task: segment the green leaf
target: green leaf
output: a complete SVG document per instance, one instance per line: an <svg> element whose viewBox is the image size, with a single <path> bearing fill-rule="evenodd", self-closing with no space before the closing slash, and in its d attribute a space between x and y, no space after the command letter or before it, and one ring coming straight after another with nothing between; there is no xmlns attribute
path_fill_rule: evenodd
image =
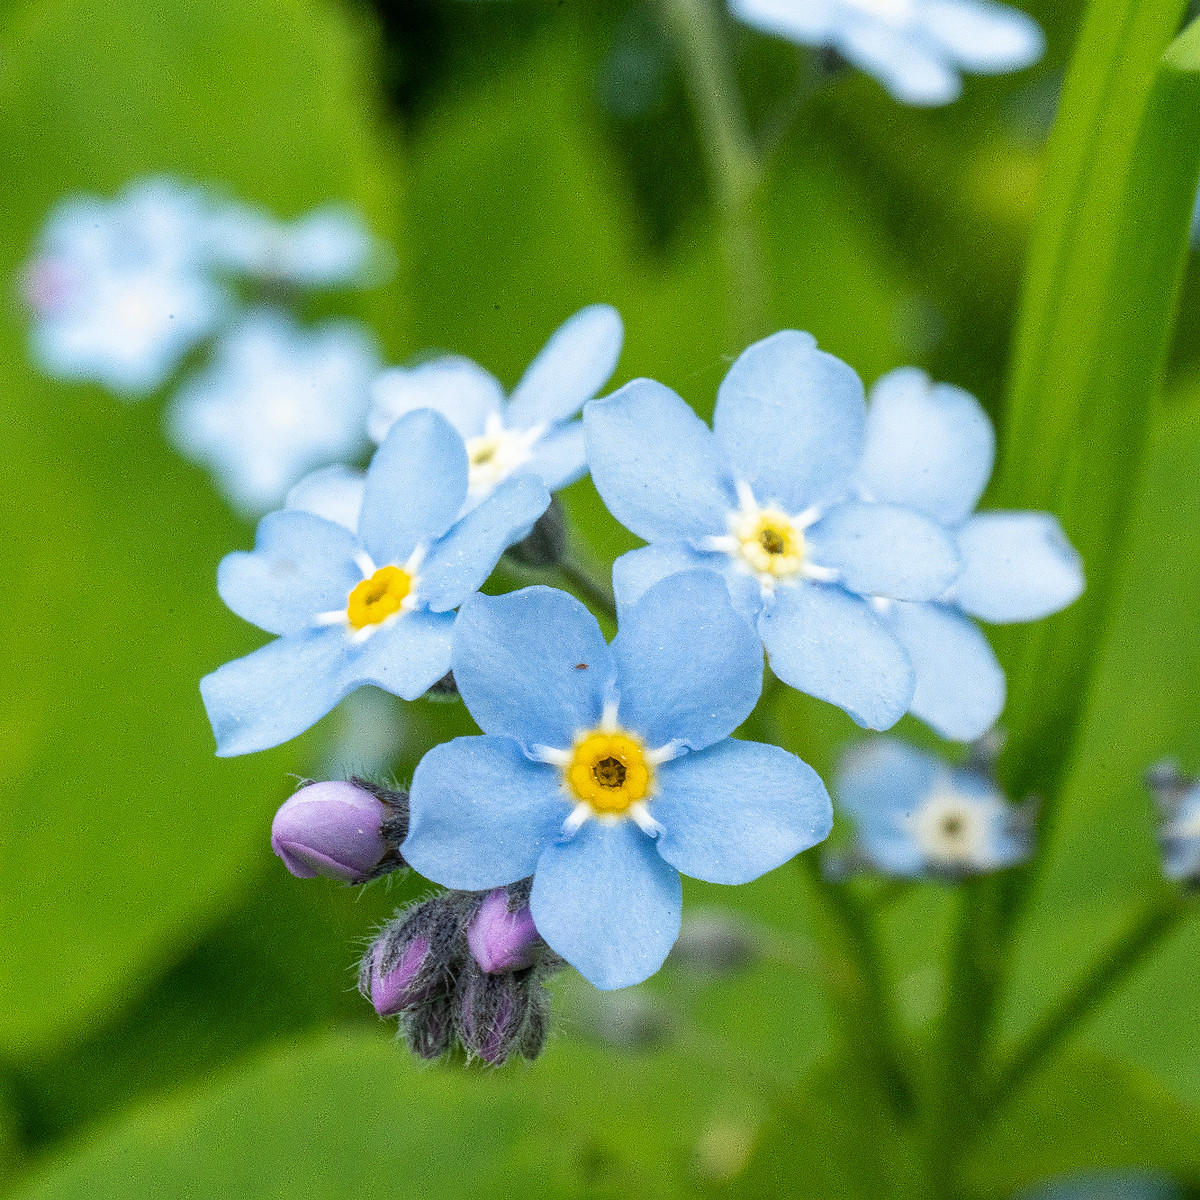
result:
<svg viewBox="0 0 1200 1200"><path fill-rule="evenodd" d="M1196 1181L1196 1147L1200 1132L1200 1115L1178 1103L1150 1077L1133 1067L1082 1054L1062 1062L1017 1094L974 1149L965 1171L969 1194L985 1200L1000 1200L1049 1177L1084 1170L1137 1167L1161 1169L1190 1184Z"/></svg>
<svg viewBox="0 0 1200 1200"><path fill-rule="evenodd" d="M0 696L0 751L5 765L0 803L0 954L6 980L0 995L0 1046L11 1052L78 1035L87 1019L118 1004L231 903L269 854L266 835L271 811L290 788L286 772L303 764L304 744L245 760L217 762L198 690L199 676L265 640L226 611L215 594L214 569L223 552L250 544L251 532L231 517L204 473L183 463L165 444L154 402L129 407L96 389L44 380L27 361L23 315L11 304L0 315L0 464L5 481L0 512L0 588L5 598L5 686ZM53 0L14 12L3 29L1 159L6 164L0 278L12 280L50 206L65 192L83 189L109 194L143 171L166 170L226 184L232 192L288 215L333 197L361 201L378 217L392 210L381 198L395 186L363 105L359 34L336 9L300 0L178 0L150 6L128 0Z"/></svg>
<svg viewBox="0 0 1200 1200"><path fill-rule="evenodd" d="M1001 494L1006 505L1053 509L1084 558L1090 586L1082 599L1064 614L1025 632L1010 688L1011 782L1018 793L1037 787L1053 794L1089 693L1087 686L1109 620L1133 502L1138 492L1185 266L1188 226L1200 163L1200 28L1192 27L1163 55L1184 6L1179 0L1094 0L1066 87L1046 170L1048 188L1033 246L1013 373Z"/></svg>

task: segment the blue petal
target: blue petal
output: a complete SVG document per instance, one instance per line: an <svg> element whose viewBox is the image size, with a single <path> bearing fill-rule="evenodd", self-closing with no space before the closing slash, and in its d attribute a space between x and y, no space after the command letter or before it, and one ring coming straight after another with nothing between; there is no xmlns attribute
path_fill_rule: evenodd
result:
<svg viewBox="0 0 1200 1200"><path fill-rule="evenodd" d="M785 330L749 347L735 362L720 385L713 427L718 441L729 456L737 477L750 485L760 504L776 503L793 514L838 499L844 493L862 449L865 403L862 383L849 365L817 348L815 340L807 333ZM657 452L656 440L648 437L648 452Z"/></svg>
<svg viewBox="0 0 1200 1200"><path fill-rule="evenodd" d="M623 342L623 326L619 314L611 306L599 304L584 308L572 316L554 333L527 370L512 394L504 422L509 428L524 429L542 424L551 426L572 416L606 384L616 368Z"/></svg>
<svg viewBox="0 0 1200 1200"><path fill-rule="evenodd" d="M970 515L987 485L994 464L995 440L992 424L975 397L948 384L933 384L922 370L902 367L882 377L873 387L867 412L865 449L858 476L871 500L913 508L947 525L958 525Z"/></svg>
<svg viewBox="0 0 1200 1200"><path fill-rule="evenodd" d="M836 506L804 533L811 562L840 571L840 582L851 592L908 600L929 600L941 596L958 575L962 565L953 538L931 519L909 508L852 501Z"/></svg>
<svg viewBox="0 0 1200 1200"><path fill-rule="evenodd" d="M598 989L609 990L635 985L658 971L679 934L681 915L681 884L678 872L660 857L653 842L631 820L588 820L569 841L549 844L537 864L530 905L536 928L547 943Z"/></svg>
<svg viewBox="0 0 1200 1200"><path fill-rule="evenodd" d="M336 464L309 473L287 492L286 509L311 513L342 526L354 533L357 529L365 485L365 474L340 464Z"/></svg>
<svg viewBox="0 0 1200 1200"><path fill-rule="evenodd" d="M436 612L454 608L484 583L507 547L527 535L550 502L549 494L539 478L531 474L521 474L502 483L450 529L444 538L434 544L419 571L419 593L421 601Z"/></svg>
<svg viewBox="0 0 1200 1200"><path fill-rule="evenodd" d="M465 440L484 434L488 416L500 413L503 402L503 389L492 375L467 357L447 356L409 368L392 368L380 374L372 386L372 401L367 430L374 441L382 442L396 420L410 412L423 408L432 409L446 418Z"/></svg>
<svg viewBox="0 0 1200 1200"><path fill-rule="evenodd" d="M417 699L450 670L452 661L452 640L455 618L454 613L435 613L419 610L400 615L376 630L366 641L355 647L347 663L347 670L356 684L371 683L406 700Z"/></svg>
<svg viewBox="0 0 1200 1200"><path fill-rule="evenodd" d="M587 404L584 414L585 444L593 481L608 508L623 525L647 541L670 541L728 534L728 514L736 507L728 480L728 467L711 431L676 393L654 381L638 378L607 398Z"/></svg>
<svg viewBox="0 0 1200 1200"><path fill-rule="evenodd" d="M655 749L679 740L697 751L727 736L753 711L762 687L762 647L753 629L734 611L723 579L713 571L699 570L674 575L652 586L638 602L622 611L619 631L610 648L616 668L620 724L639 733L648 747Z"/></svg>
<svg viewBox="0 0 1200 1200"><path fill-rule="evenodd" d="M485 733L506 735L530 746L571 747L577 732L594 728L600 720L605 694L613 675L612 656L594 617L582 603L564 592L541 585L495 597L474 594L461 608L455 632L453 668L459 691L470 713Z"/></svg>
<svg viewBox="0 0 1200 1200"><path fill-rule="evenodd" d="M467 495L468 463L463 439L445 418L427 408L404 415L394 424L373 458L368 471L358 530L359 539L377 565L392 563L402 565L419 543L442 536L454 522Z"/></svg>
<svg viewBox="0 0 1200 1200"><path fill-rule="evenodd" d="M910 875L921 873L924 868L924 856L906 827L904 819L916 809L933 786L942 765L931 756L894 739L878 738L855 746L844 758L835 781L834 794L839 805L854 818L863 850L875 865L891 874Z"/></svg>
<svg viewBox="0 0 1200 1200"><path fill-rule="evenodd" d="M902 103L918 106L936 106L953 102L961 93L961 79L958 72L945 58L945 53L929 42L919 33L892 28L880 22L864 18L839 31L835 41L836 48L848 61L878 79L893 97Z"/></svg>
<svg viewBox="0 0 1200 1200"><path fill-rule="evenodd" d="M989 512L972 517L960 532L959 546L964 562L963 572L951 591L955 601L966 611L990 623L1026 622L1039 619L1069 606L1084 590L1083 564L1053 516L1037 512Z"/></svg>
<svg viewBox="0 0 1200 1200"><path fill-rule="evenodd" d="M657 792L648 809L665 830L656 839L661 856L684 874L714 883L743 885L828 837L832 824L832 805L823 783L811 767L777 746L726 739L699 753L688 753L657 768Z"/></svg>
<svg viewBox="0 0 1200 1200"><path fill-rule="evenodd" d="M1045 39L1040 27L1032 18L1017 9L983 0L926 0L921 9L921 24L937 42L943 46L964 69L978 73L1002 73L1021 69L1039 61L1045 50Z"/></svg>
<svg viewBox="0 0 1200 1200"><path fill-rule="evenodd" d="M1006 688L1004 673L985 637L970 619L957 610L938 604L894 604L885 620L909 655L917 680L910 711L931 726L941 737L968 742L982 736L998 719L1004 707Z"/></svg>
<svg viewBox="0 0 1200 1200"><path fill-rule="evenodd" d="M354 560L355 538L343 527L305 512L285 511L269 514L258 524L255 551L228 553L218 567L217 588L222 599L234 613L275 635L297 633L310 626L316 613L345 609L349 593L363 578Z"/></svg>
<svg viewBox="0 0 1200 1200"><path fill-rule="evenodd" d="M895 723L911 704L915 683L913 668L901 646L876 618L864 601L832 586L804 583L778 589L774 604L764 610L758 627L776 675L791 686L841 707L861 726L882 730Z"/></svg>
<svg viewBox="0 0 1200 1200"><path fill-rule="evenodd" d="M553 428L540 438L532 447L532 457L525 468L541 478L547 489L553 492L574 482L587 472L582 421L572 421Z"/></svg>
<svg viewBox="0 0 1200 1200"><path fill-rule="evenodd" d="M734 609L755 628L763 604L761 589L757 580L746 572L737 570L729 556L723 553L696 551L683 542L655 544L630 551L616 560L613 567L613 586L619 614L627 607L637 602L647 590L660 580L686 570L710 570L724 577Z"/></svg>
<svg viewBox="0 0 1200 1200"><path fill-rule="evenodd" d="M247 656L227 663L201 680L201 693L217 740L217 756L228 757L259 751L284 743L302 733L333 708L355 686L343 673L351 644L341 628L333 627L290 637L279 638Z"/></svg>
<svg viewBox="0 0 1200 1200"><path fill-rule="evenodd" d="M802 5L793 0L730 0L730 13L742 21L764 32L807 45L821 45L827 42L837 27L840 5L830 0L806 0Z"/></svg>
<svg viewBox="0 0 1200 1200"><path fill-rule="evenodd" d="M511 738L460 737L432 748L418 764L410 790L410 829L400 851L407 862L423 876L448 888L476 890L506 885L531 875L544 848L557 836L572 807L563 800L558 769L530 761Z"/></svg>

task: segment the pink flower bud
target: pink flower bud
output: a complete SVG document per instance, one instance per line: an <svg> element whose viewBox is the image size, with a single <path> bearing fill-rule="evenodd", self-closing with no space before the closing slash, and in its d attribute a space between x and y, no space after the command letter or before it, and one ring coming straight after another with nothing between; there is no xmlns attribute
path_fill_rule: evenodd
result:
<svg viewBox="0 0 1200 1200"><path fill-rule="evenodd" d="M313 784L303 788L281 806L272 823L272 848L292 874L300 878L310 878L320 875L348 882L362 882L380 862L388 848L380 829L387 809L376 797L351 783L334 781Z"/></svg>
<svg viewBox="0 0 1200 1200"><path fill-rule="evenodd" d="M418 986L414 987L420 977L430 950L430 941L426 937L416 936L404 947L399 958L389 971L382 972L379 965L381 956L377 950L371 965L369 990L371 1002L380 1017L393 1016L428 997L430 988L427 980L422 980Z"/></svg>
<svg viewBox="0 0 1200 1200"><path fill-rule="evenodd" d="M539 937L528 906L524 905L514 913L508 912L508 896L506 888L499 888L487 894L467 931L468 943L473 956L482 971L491 974L520 970L532 966Z"/></svg>

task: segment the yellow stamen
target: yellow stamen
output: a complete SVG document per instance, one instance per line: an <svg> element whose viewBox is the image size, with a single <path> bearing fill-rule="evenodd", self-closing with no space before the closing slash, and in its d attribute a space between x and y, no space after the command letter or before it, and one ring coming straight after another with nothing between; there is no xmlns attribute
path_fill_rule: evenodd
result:
<svg viewBox="0 0 1200 1200"><path fill-rule="evenodd" d="M590 805L596 812L606 814L623 814L634 804L646 798L652 788L653 775L640 742L628 733L596 731L583 736L576 744L570 760L563 769L565 784L574 797Z"/></svg>
<svg viewBox="0 0 1200 1200"><path fill-rule="evenodd" d="M734 531L741 555L756 573L778 577L794 574L803 567L805 548L804 535L786 514L776 509L769 508L759 510L739 521Z"/></svg>
<svg viewBox="0 0 1200 1200"><path fill-rule="evenodd" d="M404 601L411 589L412 581L408 573L392 564L378 569L368 578L357 584L348 596L347 617L353 627L360 630L369 625L378 624L400 611Z"/></svg>

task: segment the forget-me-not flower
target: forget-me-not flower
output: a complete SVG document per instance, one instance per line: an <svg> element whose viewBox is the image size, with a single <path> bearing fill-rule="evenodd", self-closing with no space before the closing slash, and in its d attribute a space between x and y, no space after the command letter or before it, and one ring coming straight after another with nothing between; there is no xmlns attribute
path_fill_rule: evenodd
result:
<svg viewBox="0 0 1200 1200"><path fill-rule="evenodd" d="M264 281L312 289L362 284L367 281L384 256L382 251L358 212L346 204L330 203L288 223L257 207L233 202L220 206L209 218L206 232L209 258L218 269Z"/></svg>
<svg viewBox="0 0 1200 1200"><path fill-rule="evenodd" d="M457 356L438 358L412 368L394 368L382 374L374 384L369 430L374 440L381 440L398 416L421 407L434 408L450 420L465 439L471 464L470 499L472 503L517 471L529 471L541 478L549 490L556 491L582 476L586 469L581 425L573 419L585 402L593 398L611 377L621 352L624 325L613 307L599 304L580 309L557 330L534 359L506 403L502 387L492 375L469 359Z"/></svg>
<svg viewBox="0 0 1200 1200"><path fill-rule="evenodd" d="M721 572L735 606L760 634L775 672L786 684L843 707L862 726L886 729L906 711L913 697L914 673L905 650L871 609L873 595L920 601L943 594L959 572L959 559L951 538L933 519L908 507L846 499L862 451L865 405L863 386L851 367L824 352L807 333L782 331L750 347L737 359L721 384L711 431L673 391L651 380L635 380L608 398L588 404L584 418L588 463L597 489L616 518L651 545L624 555L614 566L614 588L619 606L630 604L658 579L694 567Z"/></svg>
<svg viewBox="0 0 1200 1200"><path fill-rule="evenodd" d="M833 788L836 801L855 819L858 854L876 869L890 875L910 877L928 874L958 876L994 871L1020 863L1028 855L1028 832L1023 818L988 777L970 768L954 768L930 754L890 738L876 738L853 748L843 763Z"/></svg>
<svg viewBox="0 0 1200 1200"><path fill-rule="evenodd" d="M485 581L506 547L527 534L550 500L539 479L526 475L498 487L488 499L460 518L467 490L467 455L460 435L437 413L419 410L398 421L370 463L356 532L299 509L271 513L260 522L254 551L227 555L218 572L218 591L231 610L279 638L247 656L226 664L202 680L201 689L221 756L240 755L274 746L302 733L357 687L370 683L411 701L450 671L454 609Z"/></svg>
<svg viewBox="0 0 1200 1200"><path fill-rule="evenodd" d="M33 356L44 371L58 378L96 380L120 395L139 396L160 386L190 348L216 328L230 310L228 293L206 272L203 251L205 203L202 193L165 177L139 181L110 202L89 196L69 196L55 208L44 227L35 256L25 268L22 291L35 319L31 335Z"/></svg>
<svg viewBox="0 0 1200 1200"><path fill-rule="evenodd" d="M1167 760L1157 764L1146 773L1146 781L1155 797L1161 817L1159 833L1164 875L1171 880L1193 884L1200 883L1200 782L1182 774L1175 760Z"/></svg>
<svg viewBox="0 0 1200 1200"><path fill-rule="evenodd" d="M186 457L210 467L229 501L244 512L261 513L281 504L289 489L311 469L357 454L366 443L364 428L370 385L380 361L367 328L353 321L329 322L312 330L303 329L280 311L261 309L251 311L217 346L212 363L182 387L168 413L168 430L175 445Z"/></svg>
<svg viewBox="0 0 1200 1200"><path fill-rule="evenodd" d="M976 399L958 387L932 383L923 371L903 367L882 377L872 389L867 413L865 449L858 476L860 494L869 499L905 505L939 522L955 537L963 562L962 574L935 603L876 602L876 611L907 650L917 676L911 711L945 737L967 741L982 735L999 716L1005 701L1005 678L987 641L970 617L997 624L1038 620L1067 606L1081 594L1084 584L1081 561L1051 514L1025 511L973 512L992 472L996 444L991 423Z"/></svg>
<svg viewBox="0 0 1200 1200"><path fill-rule="evenodd" d="M310 512L352 530L356 530L364 496L366 481L366 473L342 464L334 464L309 473L291 488L286 497L285 508Z"/></svg>
<svg viewBox="0 0 1200 1200"><path fill-rule="evenodd" d="M730 0L730 12L758 30L801 44L831 48L856 67L875 77L898 102L928 107L952 102L961 94L961 73L1000 74L1026 68L1040 59L1046 46L1043 33L1035 21L1020 10L987 0Z"/></svg>
<svg viewBox="0 0 1200 1200"><path fill-rule="evenodd" d="M756 637L732 608L720 577L704 571L686 573L653 588L621 614L619 634L609 646L589 610L565 592L538 586L497 597L475 596L463 607L456 628L453 669L462 698L485 735L457 739L431 749L416 769L410 794L411 826L401 853L417 871L449 888L490 889L533 875L531 907L537 929L548 944L600 989L632 986L657 971L680 932L681 873L715 883L736 884L752 880L826 837L833 817L827 792L812 768L777 746L734 740L728 736L751 712L761 691L762 657Z"/></svg>

